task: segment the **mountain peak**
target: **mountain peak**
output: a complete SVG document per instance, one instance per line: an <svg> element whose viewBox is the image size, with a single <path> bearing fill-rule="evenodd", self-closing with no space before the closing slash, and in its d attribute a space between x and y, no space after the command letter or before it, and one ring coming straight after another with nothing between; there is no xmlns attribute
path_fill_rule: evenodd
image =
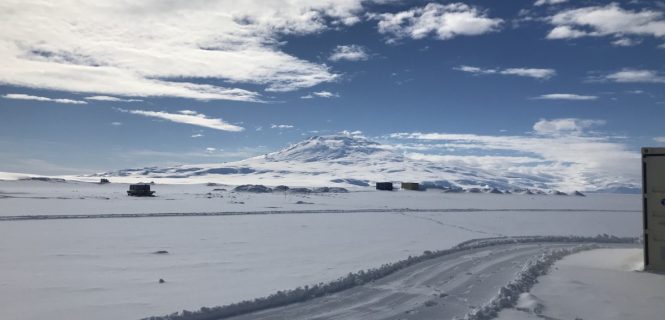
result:
<svg viewBox="0 0 665 320"><path fill-rule="evenodd" d="M369 140L364 137L340 134L336 135L314 136L283 149L266 155L265 158L274 161L300 161L309 162L364 157L381 153L386 153L390 152L385 147L378 143Z"/></svg>

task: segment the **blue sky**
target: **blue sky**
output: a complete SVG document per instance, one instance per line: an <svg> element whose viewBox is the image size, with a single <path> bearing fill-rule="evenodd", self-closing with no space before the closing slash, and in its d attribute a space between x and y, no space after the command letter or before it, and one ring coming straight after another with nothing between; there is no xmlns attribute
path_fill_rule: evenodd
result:
<svg viewBox="0 0 665 320"><path fill-rule="evenodd" d="M349 131L425 156L450 155L489 166L506 157L532 157L555 172L609 174L618 180L636 180L639 146L665 144L662 120L665 115L665 3L657 1L569 1L555 0L503 1L343 1L173 1L109 2L61 1L2 1L0 9L0 171L58 174L84 173L141 166L230 161L269 152L312 135Z"/></svg>

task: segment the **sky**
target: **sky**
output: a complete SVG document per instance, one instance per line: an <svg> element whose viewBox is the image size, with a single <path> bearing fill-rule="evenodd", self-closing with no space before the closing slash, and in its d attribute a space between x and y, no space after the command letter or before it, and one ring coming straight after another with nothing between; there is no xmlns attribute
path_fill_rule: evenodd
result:
<svg viewBox="0 0 665 320"><path fill-rule="evenodd" d="M46 174L79 174L135 167L233 161L273 151L313 135L345 133L380 141L415 157L437 161L453 161L503 169L522 166L551 170L554 174L600 176L622 182L639 179L639 147L665 145L665 111L665 1L581 1L565 0L465 1L318 0L174 1L60 1L4 0L0 2L0 171Z"/></svg>

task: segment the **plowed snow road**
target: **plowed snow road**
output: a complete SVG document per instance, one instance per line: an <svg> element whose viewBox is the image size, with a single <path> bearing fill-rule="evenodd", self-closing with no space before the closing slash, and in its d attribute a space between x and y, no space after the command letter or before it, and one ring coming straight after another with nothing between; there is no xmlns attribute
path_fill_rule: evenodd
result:
<svg viewBox="0 0 665 320"><path fill-rule="evenodd" d="M491 246L484 248L467 250L426 261L401 270L371 283L334 294L307 301L229 318L234 320L281 319L424 319L452 319L456 317L462 317L475 307L483 304L497 294L498 289L508 283L529 259L533 258L550 249L576 246L570 243L532 243Z"/></svg>

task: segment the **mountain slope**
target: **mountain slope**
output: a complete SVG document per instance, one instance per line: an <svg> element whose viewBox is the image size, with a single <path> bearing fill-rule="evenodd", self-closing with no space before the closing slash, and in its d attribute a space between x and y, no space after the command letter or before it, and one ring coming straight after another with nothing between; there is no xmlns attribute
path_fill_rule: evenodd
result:
<svg viewBox="0 0 665 320"><path fill-rule="evenodd" d="M396 151L392 148L369 140L365 138L341 135L315 136L278 151L240 161L219 164L185 165L164 168L156 167L122 170L97 174L91 177L122 177L137 180L167 179L171 182L214 182L230 184L254 184L304 186L322 186L327 185L348 186L368 186L377 181L403 181L420 182L430 187L448 188L454 190L460 188L473 191L477 189L509 191L524 191L529 188L534 192L553 192L561 183L562 178L554 173L537 175L518 172L493 172L469 166L452 165L420 159L414 159ZM622 186L629 188L634 186Z"/></svg>

